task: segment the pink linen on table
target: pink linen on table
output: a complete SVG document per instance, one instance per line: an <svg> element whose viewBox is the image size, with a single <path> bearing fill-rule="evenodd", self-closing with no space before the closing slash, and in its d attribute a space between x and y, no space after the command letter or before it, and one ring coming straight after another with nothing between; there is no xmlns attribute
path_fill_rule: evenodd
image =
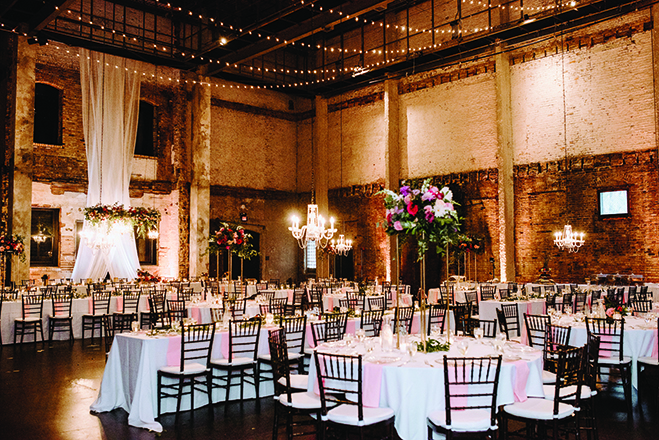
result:
<svg viewBox="0 0 659 440"><path fill-rule="evenodd" d="M654 358L659 358L659 345L657 340L658 336L658 335L656 332L654 335L653 342L653 346L652 355L650 355Z"/></svg>
<svg viewBox="0 0 659 440"><path fill-rule="evenodd" d="M364 367L363 384L363 405L366 407L370 407L375 408L379 407L382 373L382 365L370 363L365 363Z"/></svg>
<svg viewBox="0 0 659 440"><path fill-rule="evenodd" d="M528 377L530 371L526 361L522 360L514 362L515 367L513 375L513 389L515 401L519 402L523 402L527 400L526 386Z"/></svg>
<svg viewBox="0 0 659 440"><path fill-rule="evenodd" d="M123 313L123 296L117 296L116 298L117 312Z"/></svg>
<svg viewBox="0 0 659 440"><path fill-rule="evenodd" d="M311 335L306 338L307 343L310 348L315 348L315 344L312 336L311 323L307 323L305 331L306 333L304 334L309 335Z"/></svg>
<svg viewBox="0 0 659 440"><path fill-rule="evenodd" d="M225 359L229 359L229 336L228 332L224 332L218 335L218 334L215 335L221 337L220 346L222 355Z"/></svg>
<svg viewBox="0 0 659 440"><path fill-rule="evenodd" d="M181 336L175 336L173 337L169 337L169 341L167 351L167 366L180 366L181 350Z"/></svg>
<svg viewBox="0 0 659 440"><path fill-rule="evenodd" d="M346 333L349 333L354 335L356 331L356 320L354 320L348 319L346 327Z"/></svg>
<svg viewBox="0 0 659 440"><path fill-rule="evenodd" d="M188 310L190 317L196 321L194 322L201 323L202 323L201 310L199 307L189 307Z"/></svg>
<svg viewBox="0 0 659 440"><path fill-rule="evenodd" d="M88 298L89 314L93 314L94 313L93 302L93 298L94 297L90 296Z"/></svg>
<svg viewBox="0 0 659 440"><path fill-rule="evenodd" d="M294 300L294 290L290 289L288 289L287 292L287 301L289 304L293 304Z"/></svg>
<svg viewBox="0 0 659 440"><path fill-rule="evenodd" d="M329 295L325 298L327 298L327 310L332 311L334 307L333 302L333 297Z"/></svg>
<svg viewBox="0 0 659 440"><path fill-rule="evenodd" d="M450 404L452 408L465 407L468 403L468 396L466 396L469 390L469 386L465 384L460 385L458 384L451 384L449 390L451 395L450 400L451 398ZM451 363L449 366L448 374L449 378L449 382L462 381L466 380L465 374L470 374L469 370L466 371L456 377L456 370ZM460 372L463 370L457 370Z"/></svg>
<svg viewBox="0 0 659 440"><path fill-rule="evenodd" d="M600 351L599 356L602 357L610 358L612 356L611 347L611 343L613 340L613 335L600 335Z"/></svg>

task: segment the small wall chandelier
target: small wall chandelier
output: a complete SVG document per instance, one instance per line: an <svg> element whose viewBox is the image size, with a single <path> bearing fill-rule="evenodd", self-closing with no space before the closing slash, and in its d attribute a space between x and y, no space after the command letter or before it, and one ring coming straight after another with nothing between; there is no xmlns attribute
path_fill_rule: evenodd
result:
<svg viewBox="0 0 659 440"><path fill-rule="evenodd" d="M330 218L330 228L326 230L324 218L318 214L318 205L314 204L312 198L312 204L309 204L307 210L307 224L299 228L299 217L293 216L292 220L292 226L288 228L302 249L306 248L308 241L315 241L317 245L323 248L327 246L328 242L338 230L334 228L334 218Z"/></svg>
<svg viewBox="0 0 659 440"><path fill-rule="evenodd" d="M570 224L566 224L563 231L556 232L554 235L554 244L558 246L562 250L567 250L574 253L578 252L579 248L585 243L584 237L584 233L573 232Z"/></svg>

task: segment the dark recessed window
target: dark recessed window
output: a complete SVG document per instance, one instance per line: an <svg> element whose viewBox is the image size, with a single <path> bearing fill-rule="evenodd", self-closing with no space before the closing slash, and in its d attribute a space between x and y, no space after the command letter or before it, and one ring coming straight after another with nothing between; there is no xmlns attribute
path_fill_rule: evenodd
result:
<svg viewBox="0 0 659 440"><path fill-rule="evenodd" d="M629 217L629 209L628 190L623 188L624 189L600 190L598 192L598 200L599 214L601 218L606 218Z"/></svg>
<svg viewBox="0 0 659 440"><path fill-rule="evenodd" d="M30 266L58 266L59 223L59 209L52 209L32 208L31 230L30 245Z"/></svg>
<svg viewBox="0 0 659 440"><path fill-rule="evenodd" d="M137 251L139 259L140 264L147 265L157 265L158 243L158 239L151 239L147 237L141 238L137 237L137 230L135 230L136 243Z"/></svg>
<svg viewBox="0 0 659 440"><path fill-rule="evenodd" d="M61 90L46 84L35 83L35 95L34 136L34 142L37 143L53 145L62 145L62 140L61 119L62 114L61 109Z"/></svg>
<svg viewBox="0 0 659 440"><path fill-rule="evenodd" d="M154 142L155 138L154 134L155 126L155 107L147 102L140 100L139 107L138 127L134 155L150 156L154 157L157 156Z"/></svg>

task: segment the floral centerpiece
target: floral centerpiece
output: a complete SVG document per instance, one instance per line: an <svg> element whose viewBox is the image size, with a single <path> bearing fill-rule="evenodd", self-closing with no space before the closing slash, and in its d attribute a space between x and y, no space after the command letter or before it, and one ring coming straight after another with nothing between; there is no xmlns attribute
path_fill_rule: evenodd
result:
<svg viewBox="0 0 659 440"><path fill-rule="evenodd" d="M422 182L414 180L403 186L396 192L386 189L380 192L385 195L386 221L385 230L388 235L398 235L404 238L413 236L417 239L418 247L418 260L420 260L428 249L431 243L436 245L436 253L442 253L446 245L455 241L458 235L460 224L452 193L448 187L439 188L431 184L431 179L427 179Z"/></svg>
<svg viewBox="0 0 659 440"><path fill-rule="evenodd" d="M224 249L245 259L250 259L258 254L250 242L252 236L244 230L243 226L222 223L220 228L216 233L211 235L209 239L209 246L208 251L215 254Z"/></svg>
<svg viewBox="0 0 659 440"><path fill-rule="evenodd" d="M618 315L621 317L628 316L631 312L629 308L623 305L620 305L612 299L607 296L603 296L606 317L606 321L610 323L615 319L620 319L615 316Z"/></svg>
<svg viewBox="0 0 659 440"><path fill-rule="evenodd" d="M18 255L23 263L25 260L24 248L23 237L19 235L7 236L9 235L2 235L0 238L0 254L7 255Z"/></svg>
<svg viewBox="0 0 659 440"><path fill-rule="evenodd" d="M157 283L161 281L161 278L158 276L150 274L148 271L139 269L137 271L137 282L150 283Z"/></svg>
<svg viewBox="0 0 659 440"><path fill-rule="evenodd" d="M137 228L137 236L143 238L150 231L155 231L161 218L160 212L154 208L132 207L125 209L122 204L106 205L100 204L93 206L83 208L84 220L94 227L99 227L106 224L108 229L112 229L117 224L123 224L127 226L132 226Z"/></svg>

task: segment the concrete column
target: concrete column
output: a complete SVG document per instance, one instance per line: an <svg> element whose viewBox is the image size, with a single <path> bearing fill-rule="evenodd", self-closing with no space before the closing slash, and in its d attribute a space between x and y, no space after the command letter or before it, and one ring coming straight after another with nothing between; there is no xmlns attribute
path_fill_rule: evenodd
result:
<svg viewBox="0 0 659 440"><path fill-rule="evenodd" d="M210 205L210 153L211 131L211 88L198 82L192 89L192 146L191 169L190 204L190 276L200 276L204 273L208 273L209 265L209 257L206 252L208 248ZM200 77L199 81L207 84L208 78Z"/></svg>
<svg viewBox="0 0 659 440"><path fill-rule="evenodd" d="M10 141L13 145L13 168L11 172L11 187L12 201L10 208L11 233L22 236L24 240L26 257L24 263L17 257L12 257L11 279L16 282L30 278L31 203L32 199L33 152L34 110L35 86L35 54L32 46L28 45L26 37L18 37L15 96L13 97L15 113L11 115L14 129L10 136Z"/></svg>
<svg viewBox="0 0 659 440"><path fill-rule="evenodd" d="M319 214L326 220L326 226L329 227L328 193L328 147L328 105L327 100L317 95L315 102L315 111L316 109L313 137L313 146L314 154L313 158L315 195L315 200L319 210ZM317 254L317 267L316 271L317 277L324 278L329 277L329 258L321 259L318 249Z"/></svg>
<svg viewBox="0 0 659 440"><path fill-rule="evenodd" d="M659 22L659 5L653 4L651 8L652 22L658 24L658 26L653 26L652 31L652 42L653 64L654 99L655 121L655 130L656 146L659 150L659 28L658 30Z"/></svg>
<svg viewBox="0 0 659 440"><path fill-rule="evenodd" d="M398 90L399 80L394 80L390 79L385 81L384 86L384 108L385 130L385 188L395 190L399 189L400 175L399 115L399 97ZM394 236L389 237L389 253L388 270L389 280L393 283L398 284L400 263L398 252L398 238Z"/></svg>
<svg viewBox="0 0 659 440"><path fill-rule="evenodd" d="M510 59L508 53L502 52L506 47L499 46L495 57L496 69L495 85L496 89L498 148L497 154L498 178L499 234L499 257L500 273L499 278L503 281L513 281L515 277L514 212L514 187L513 160L514 154L512 132L511 83Z"/></svg>

